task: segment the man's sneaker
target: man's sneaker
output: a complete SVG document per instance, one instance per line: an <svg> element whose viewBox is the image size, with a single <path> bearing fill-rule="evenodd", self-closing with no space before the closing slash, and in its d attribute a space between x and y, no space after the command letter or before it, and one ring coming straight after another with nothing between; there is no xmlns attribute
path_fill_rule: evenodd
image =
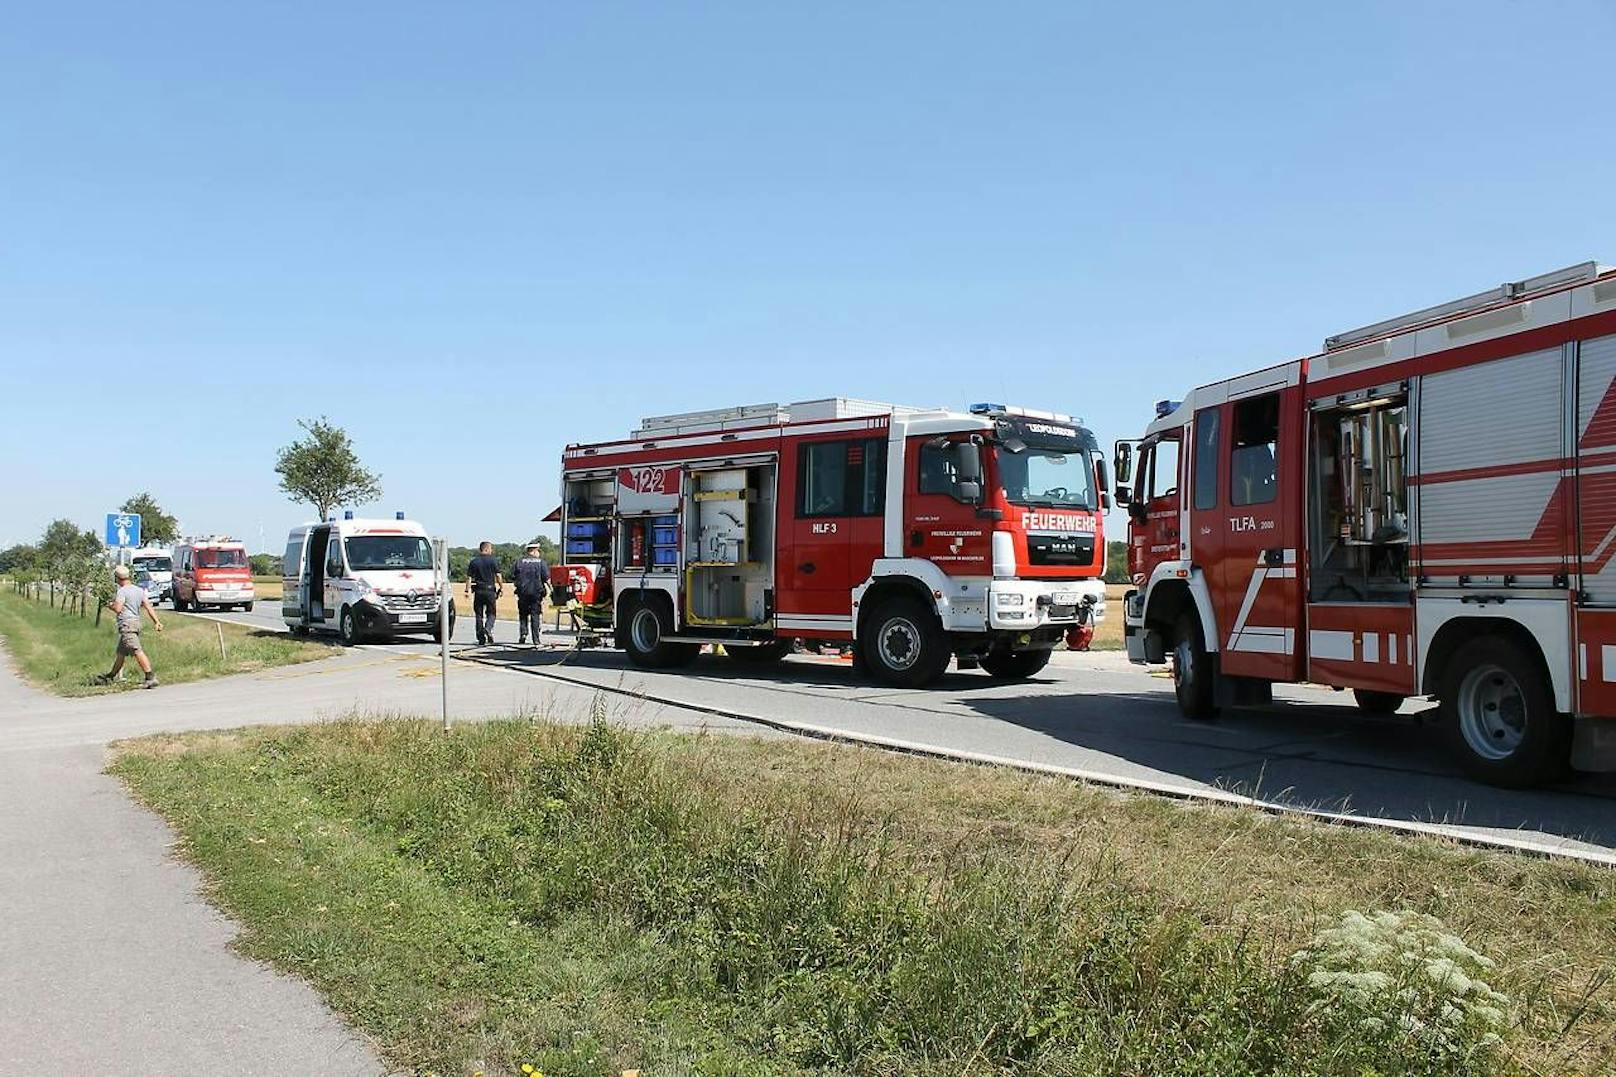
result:
<svg viewBox="0 0 1616 1077"><path fill-rule="evenodd" d="M109 673L104 673L97 675L94 679L94 683L98 685L109 685L113 683L113 676Z"/></svg>
<svg viewBox="0 0 1616 1077"><path fill-rule="evenodd" d="M159 686L159 680L154 676L147 676L144 680L142 687L145 689L153 689Z"/></svg>

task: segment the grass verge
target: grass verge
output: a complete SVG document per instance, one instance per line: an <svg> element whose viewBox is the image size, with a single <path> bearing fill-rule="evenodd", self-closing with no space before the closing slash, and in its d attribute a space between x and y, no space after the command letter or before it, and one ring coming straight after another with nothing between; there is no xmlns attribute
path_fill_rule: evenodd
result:
<svg viewBox="0 0 1616 1077"><path fill-rule="evenodd" d="M1021 774L793 740L629 734L597 722L585 728L516 721L461 728L448 737L424 723L342 721L315 727L154 738L124 744L113 770L174 825L223 906L243 923L242 950L309 979L400 1068L441 1073L513 1072L525 1062L552 1074L616 1072L792 1072L1312 1073L1607 1072L1616 1061L1616 1011L1608 981L1616 948L1616 873L1099 789ZM1475 1025L1482 972L1509 1000L1486 1028ZM1498 964L1448 976L1465 952L1449 930ZM1341 919L1349 909L1440 916L1440 932L1421 918Z"/></svg>
<svg viewBox="0 0 1616 1077"><path fill-rule="evenodd" d="M98 685L94 679L111 667L118 638L112 613L104 610L99 627L92 616L81 618L6 590L0 593L0 635L23 677L40 687L64 696L83 696L139 687L141 672L132 660L125 663L124 681L111 686ZM165 610L158 612L166 631L159 634L148 621L143 624L142 642L161 682L174 683L210 678L327 657L333 652L328 646L275 632L197 618ZM220 631L224 639L224 655L220 651Z"/></svg>

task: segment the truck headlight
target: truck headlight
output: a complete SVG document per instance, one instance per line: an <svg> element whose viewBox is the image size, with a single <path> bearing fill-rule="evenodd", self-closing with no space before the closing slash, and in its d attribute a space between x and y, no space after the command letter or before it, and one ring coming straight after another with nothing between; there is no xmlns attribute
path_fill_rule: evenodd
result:
<svg viewBox="0 0 1616 1077"><path fill-rule="evenodd" d="M1025 605L1026 597L1023 593L1009 592L997 592L995 596L995 605L999 607L1019 607Z"/></svg>

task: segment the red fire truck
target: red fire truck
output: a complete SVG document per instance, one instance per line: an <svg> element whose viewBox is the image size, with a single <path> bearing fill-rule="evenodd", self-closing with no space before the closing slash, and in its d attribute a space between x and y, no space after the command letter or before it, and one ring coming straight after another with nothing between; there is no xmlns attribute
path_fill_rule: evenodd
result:
<svg viewBox="0 0 1616 1077"><path fill-rule="evenodd" d="M1069 630L1097 622L1104 614L1102 510L1109 502L1105 466L1093 434L1066 415L984 403L963 411L930 410L838 398L785 405L768 404L648 418L624 441L571 445L564 451L562 529L566 563L554 575L570 586L591 624L609 628L635 664L656 667L682 665L706 643L720 643L735 662L779 660L796 640L853 641L854 663L889 684L912 686L935 682L953 658L1001 678L1023 678L1039 672Z"/></svg>
<svg viewBox="0 0 1616 1077"><path fill-rule="evenodd" d="M1159 404L1142 440L1116 444L1117 497L1130 511L1129 566L1134 585L1123 610L1128 654L1139 663L1171 660L1178 704L1189 718L1210 718L1220 707L1268 701L1272 683L1308 681L1352 690L1361 710L1391 714L1410 696L1435 696L1450 742L1470 774L1497 785L1524 786L1548 781L1567 767L1616 770L1616 435L1616 272L1589 262L1327 338L1322 353L1194 389L1184 401Z"/></svg>

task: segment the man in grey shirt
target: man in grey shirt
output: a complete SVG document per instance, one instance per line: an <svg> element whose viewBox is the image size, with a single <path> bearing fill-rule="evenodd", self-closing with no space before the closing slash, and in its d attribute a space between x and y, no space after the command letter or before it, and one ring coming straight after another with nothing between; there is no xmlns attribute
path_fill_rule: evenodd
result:
<svg viewBox="0 0 1616 1077"><path fill-rule="evenodd" d="M115 616L119 639L114 663L110 672L101 678L103 683L113 683L121 673L126 657L133 657L144 674L143 688L155 688L158 684L151 663L140 643L141 614L143 610L150 617L156 630L161 633L163 628L144 588L131 583L129 567L120 564L115 567L114 576L117 587L111 606Z"/></svg>

